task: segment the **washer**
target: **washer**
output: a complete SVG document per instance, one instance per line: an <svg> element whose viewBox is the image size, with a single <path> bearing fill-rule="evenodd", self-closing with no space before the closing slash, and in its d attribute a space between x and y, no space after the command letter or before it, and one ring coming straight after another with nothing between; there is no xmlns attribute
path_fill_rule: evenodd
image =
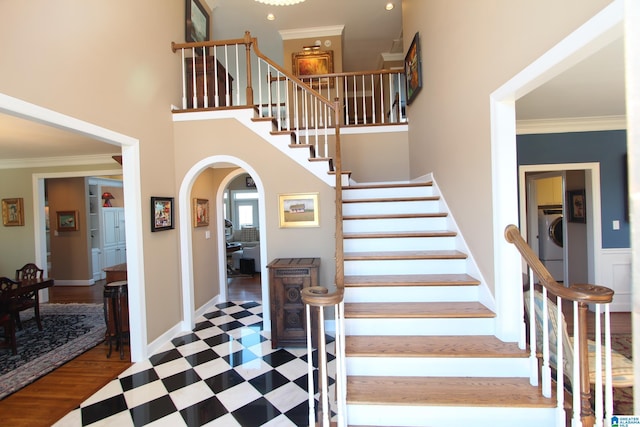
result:
<svg viewBox="0 0 640 427"><path fill-rule="evenodd" d="M561 282L564 280L564 263L563 240L563 219L562 206L558 205L550 206L539 206L538 210L539 226L538 232L539 236L539 257L542 262L555 280Z"/></svg>

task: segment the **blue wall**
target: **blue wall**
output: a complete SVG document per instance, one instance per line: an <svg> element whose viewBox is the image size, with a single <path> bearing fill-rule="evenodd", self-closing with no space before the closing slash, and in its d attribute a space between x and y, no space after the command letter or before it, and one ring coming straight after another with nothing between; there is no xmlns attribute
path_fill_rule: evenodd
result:
<svg viewBox="0 0 640 427"><path fill-rule="evenodd" d="M630 248L630 231L627 213L626 154L626 130L616 131L578 132L571 133L517 135L517 147L518 165L600 162L600 167L602 234L602 240L603 248ZM612 230L612 220L620 220L620 230Z"/></svg>

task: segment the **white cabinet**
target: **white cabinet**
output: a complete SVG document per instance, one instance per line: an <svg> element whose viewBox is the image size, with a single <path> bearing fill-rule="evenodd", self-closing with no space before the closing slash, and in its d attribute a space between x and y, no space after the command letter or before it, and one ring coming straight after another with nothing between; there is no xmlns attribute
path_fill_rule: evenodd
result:
<svg viewBox="0 0 640 427"><path fill-rule="evenodd" d="M102 230L103 268L108 267L126 262L126 251L125 228L124 208L114 207L102 207Z"/></svg>

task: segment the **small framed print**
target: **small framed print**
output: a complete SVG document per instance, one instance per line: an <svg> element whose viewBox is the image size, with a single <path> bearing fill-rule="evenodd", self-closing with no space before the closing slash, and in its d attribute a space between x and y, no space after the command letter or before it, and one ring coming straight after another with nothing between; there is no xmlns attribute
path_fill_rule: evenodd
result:
<svg viewBox="0 0 640 427"><path fill-rule="evenodd" d="M318 193L306 193L304 194L283 194L279 195L280 228L319 227Z"/></svg>
<svg viewBox="0 0 640 427"><path fill-rule="evenodd" d="M256 186L254 179L250 176L247 176L245 179L245 184L247 188L255 188Z"/></svg>
<svg viewBox="0 0 640 427"><path fill-rule="evenodd" d="M575 190L573 191L568 191L569 213L569 222L580 223L586 223L586 213L585 194L585 190Z"/></svg>
<svg viewBox="0 0 640 427"><path fill-rule="evenodd" d="M193 202L194 227L201 227L209 225L209 203L208 199L200 199L196 198Z"/></svg>
<svg viewBox="0 0 640 427"><path fill-rule="evenodd" d="M24 226L23 198L11 198L9 199L2 199L2 210L3 226Z"/></svg>
<svg viewBox="0 0 640 427"><path fill-rule="evenodd" d="M74 231L78 231L78 216L77 211L57 211L57 231L61 232Z"/></svg>
<svg viewBox="0 0 640 427"><path fill-rule="evenodd" d="M169 197L151 197L151 231L153 232L174 229L174 199Z"/></svg>

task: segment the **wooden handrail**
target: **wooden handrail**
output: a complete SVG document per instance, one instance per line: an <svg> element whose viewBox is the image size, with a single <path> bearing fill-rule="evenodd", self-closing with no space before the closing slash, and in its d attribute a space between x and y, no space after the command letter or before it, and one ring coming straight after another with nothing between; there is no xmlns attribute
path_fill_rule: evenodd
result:
<svg viewBox="0 0 640 427"><path fill-rule="evenodd" d="M556 282L546 268L532 250L521 235L519 229L514 225L508 225L505 229L505 239L510 243L514 244L540 282L543 287L560 298L576 302L578 307L577 320L578 332L574 339L578 344L579 353L580 391L580 417L583 427L592 427L595 423L595 417L590 400L591 395L589 373L588 338L587 334L588 310L588 304L606 304L612 301L614 293L612 289L602 286L587 284L575 284L568 287L562 286Z"/></svg>
<svg viewBox="0 0 640 427"><path fill-rule="evenodd" d="M505 230L505 239L516 246L522 256L538 278L542 285L555 295L568 300L586 303L611 303L614 293L611 289L602 286L587 284L577 284L567 287L558 284L523 238L520 233L519 229L514 225L508 225Z"/></svg>

